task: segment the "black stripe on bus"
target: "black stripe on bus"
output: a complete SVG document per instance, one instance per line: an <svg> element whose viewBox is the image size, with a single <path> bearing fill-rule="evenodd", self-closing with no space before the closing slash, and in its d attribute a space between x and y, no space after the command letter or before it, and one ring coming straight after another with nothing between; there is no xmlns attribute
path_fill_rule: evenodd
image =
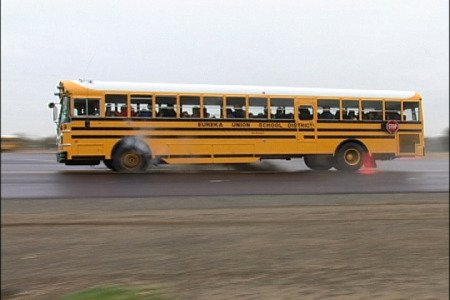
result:
<svg viewBox="0 0 450 300"><path fill-rule="evenodd" d="M212 155L210 154L208 155L159 155L156 157L161 158L194 158L212 158Z"/></svg>
<svg viewBox="0 0 450 300"><path fill-rule="evenodd" d="M321 139L350 139L354 138L363 139L395 139L395 136L393 135L381 135L383 136L375 135L365 135L357 136L333 135L318 135L318 138Z"/></svg>
<svg viewBox="0 0 450 300"><path fill-rule="evenodd" d="M74 155L73 157L72 155L72 160L102 160L106 157L104 155L100 155L94 156L93 155L87 156Z"/></svg>
<svg viewBox="0 0 450 300"><path fill-rule="evenodd" d="M235 119L213 118L158 118L120 117L72 117L71 120L74 121L84 121L88 120L92 122L95 121L108 121L115 122L119 121L121 122L125 121L128 122L132 121L145 122L153 121L160 122L228 122L249 122L254 123L260 122L271 123L275 122L286 123L292 123L296 121L295 119L257 119ZM381 124L389 120L317 120L317 123L326 123L351 124L360 123L364 124L377 123ZM422 124L422 121L405 121L395 120L400 124Z"/></svg>
<svg viewBox="0 0 450 300"><path fill-rule="evenodd" d="M305 132L314 131L314 128L267 128L259 127L255 128L249 127L194 127L196 128L188 127L171 127L167 128L155 127L72 127L72 131L108 131L112 130L121 131L143 131L147 130L174 131L241 131L266 131L270 132L275 131L297 131ZM385 129L375 129L371 128L367 129L359 128L318 128L317 131L326 132L346 132L344 131L353 132L383 132ZM400 132L422 132L422 129L399 129Z"/></svg>
<svg viewBox="0 0 450 300"><path fill-rule="evenodd" d="M381 129L364 129L360 128L356 129L350 129L344 128L346 129L330 128L319 128L316 130L324 132L343 132L347 131L352 132L383 132L386 130L379 128ZM399 132L422 132L422 130L418 129L399 129Z"/></svg>
<svg viewBox="0 0 450 300"><path fill-rule="evenodd" d="M235 136L226 135L222 136L218 135L197 135L193 136L185 135L144 135L140 137L148 138L167 139L295 139L297 135L233 135ZM115 139L127 137L132 137L135 135L72 135L72 139Z"/></svg>
<svg viewBox="0 0 450 300"><path fill-rule="evenodd" d="M234 158L239 157L255 157L255 155L253 154L214 154L213 157L215 158L219 158L236 157Z"/></svg>
<svg viewBox="0 0 450 300"><path fill-rule="evenodd" d="M384 130L380 129L361 129L363 128L352 129L354 128L350 129L346 128L342 129L334 128L319 128L316 130L324 132L342 132L346 131L355 132L363 132L367 131L374 132L380 132Z"/></svg>
<svg viewBox="0 0 450 300"><path fill-rule="evenodd" d="M167 159L174 158L242 158L240 157L245 158L251 157L252 158L269 159L270 158L275 159L298 158L303 157L303 154L297 154L299 153L291 154L279 154L275 155L271 154L255 154L252 153L248 154L221 154L199 155L158 155L157 158Z"/></svg>
<svg viewBox="0 0 450 300"><path fill-rule="evenodd" d="M177 128L172 127L168 128L154 127L72 127L72 131L109 131L113 130L120 131L142 131L149 130L153 131L157 130L164 131L209 131L207 130L216 131L276 131L297 131L297 128L266 128L260 127L256 128L248 127L197 127L193 128L189 127ZM299 129L299 131L314 131L314 129Z"/></svg>
<svg viewBox="0 0 450 300"><path fill-rule="evenodd" d="M402 132L415 132L420 133L423 131L419 129L400 129L397 131Z"/></svg>
<svg viewBox="0 0 450 300"><path fill-rule="evenodd" d="M252 119L238 118L234 119L214 118L155 118L123 117L88 117L90 118L82 117L72 117L71 120L74 121L84 121L89 120L90 122L97 121L110 121L115 122L119 121L121 122L125 121L127 122L131 121L146 122L152 121L161 122L253 122L251 123L260 122L264 122L268 123L272 122L289 123L295 122L295 119L272 119L256 118Z"/></svg>
<svg viewBox="0 0 450 300"><path fill-rule="evenodd" d="M255 155L253 154L212 154L208 155L162 155L157 157L162 158L186 158L215 158L240 157L255 157Z"/></svg>
<svg viewBox="0 0 450 300"><path fill-rule="evenodd" d="M382 123L389 121L387 120L383 120L385 121L379 120L317 120L317 123L344 124L375 124L373 123L384 124ZM405 121L395 120L400 124L422 124L422 122L420 121Z"/></svg>

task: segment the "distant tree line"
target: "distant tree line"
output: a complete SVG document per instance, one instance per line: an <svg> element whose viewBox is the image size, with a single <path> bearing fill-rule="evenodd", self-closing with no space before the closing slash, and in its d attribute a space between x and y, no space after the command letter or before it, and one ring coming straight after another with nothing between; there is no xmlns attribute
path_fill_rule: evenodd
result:
<svg viewBox="0 0 450 300"><path fill-rule="evenodd" d="M449 150L449 131L448 127L445 131L444 135L436 137L433 137L425 138L425 143L426 151L433 152L448 152Z"/></svg>
<svg viewBox="0 0 450 300"><path fill-rule="evenodd" d="M56 136L52 136L43 138L31 138L21 134L19 134L15 140L16 140L17 144L17 149L55 149L57 148L56 143Z"/></svg>

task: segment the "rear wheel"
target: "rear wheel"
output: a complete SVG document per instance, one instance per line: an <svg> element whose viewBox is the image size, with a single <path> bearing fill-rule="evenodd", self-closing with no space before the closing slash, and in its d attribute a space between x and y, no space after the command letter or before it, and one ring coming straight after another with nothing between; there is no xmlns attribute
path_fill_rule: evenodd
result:
<svg viewBox="0 0 450 300"><path fill-rule="evenodd" d="M364 150L362 146L356 143L346 143L339 149L336 155L336 162L335 166L338 170L345 171L356 171L360 169L363 164L364 160L364 155L366 155L366 151Z"/></svg>
<svg viewBox="0 0 450 300"><path fill-rule="evenodd" d="M309 168L313 170L329 170L333 165L333 157L329 155L306 155L308 156L304 156L304 161L308 168Z"/></svg>
<svg viewBox="0 0 450 300"><path fill-rule="evenodd" d="M144 172L148 167L149 162L148 155L141 147L135 145L131 145L123 144L125 145L120 145L113 155L112 163L112 167L119 172L132 173Z"/></svg>

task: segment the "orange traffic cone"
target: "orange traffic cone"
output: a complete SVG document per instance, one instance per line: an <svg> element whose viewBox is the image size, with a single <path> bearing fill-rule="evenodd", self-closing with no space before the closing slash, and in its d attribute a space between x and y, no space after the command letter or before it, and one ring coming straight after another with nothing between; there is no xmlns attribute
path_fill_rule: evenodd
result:
<svg viewBox="0 0 450 300"><path fill-rule="evenodd" d="M368 153L364 156L364 163L363 163L365 168L377 168L376 162L372 155Z"/></svg>

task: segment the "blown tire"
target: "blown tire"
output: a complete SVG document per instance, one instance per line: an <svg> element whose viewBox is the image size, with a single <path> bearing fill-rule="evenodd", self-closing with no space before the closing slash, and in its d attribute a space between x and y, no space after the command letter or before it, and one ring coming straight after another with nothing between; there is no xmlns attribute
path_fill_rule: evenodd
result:
<svg viewBox="0 0 450 300"><path fill-rule="evenodd" d="M112 162L112 166L116 171L124 173L141 173L146 171L148 167L149 163L149 155L146 150L141 149L144 147L137 145L124 143L124 144L118 146L113 156Z"/></svg>

